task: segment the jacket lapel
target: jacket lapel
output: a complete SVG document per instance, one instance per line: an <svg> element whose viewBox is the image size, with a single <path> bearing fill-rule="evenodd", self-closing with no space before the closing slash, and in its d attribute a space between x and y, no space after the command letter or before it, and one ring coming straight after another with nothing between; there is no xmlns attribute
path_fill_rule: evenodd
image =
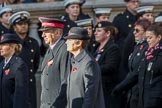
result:
<svg viewBox="0 0 162 108"><path fill-rule="evenodd" d="M48 52L50 49L48 49L45 55L45 57L42 63L42 69L41 67L42 72L43 70L47 64L48 62L49 61L55 58L56 57L57 57L58 52L59 54L59 49L60 49L62 45L64 45L65 42L62 38L54 47L52 50L52 51L49 55Z"/></svg>

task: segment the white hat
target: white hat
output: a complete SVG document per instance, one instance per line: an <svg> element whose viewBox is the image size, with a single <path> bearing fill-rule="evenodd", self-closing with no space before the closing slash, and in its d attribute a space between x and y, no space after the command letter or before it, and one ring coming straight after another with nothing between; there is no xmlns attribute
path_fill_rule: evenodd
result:
<svg viewBox="0 0 162 108"><path fill-rule="evenodd" d="M83 27L88 26L92 26L93 24L92 20L93 21L90 17L89 19L85 19L76 21L74 22L78 25L77 26Z"/></svg>
<svg viewBox="0 0 162 108"><path fill-rule="evenodd" d="M9 19L9 24L12 25L20 22L21 21L28 21L30 16L30 13L26 11L19 11L21 12L17 12L12 15Z"/></svg>
<svg viewBox="0 0 162 108"><path fill-rule="evenodd" d="M110 14L112 9L110 8L96 8L94 9L95 13L96 14Z"/></svg>
<svg viewBox="0 0 162 108"><path fill-rule="evenodd" d="M8 12L11 12L11 14L13 10L11 8L7 7L4 7L0 9L0 15L1 17L4 13Z"/></svg>
<svg viewBox="0 0 162 108"><path fill-rule="evenodd" d="M64 0L64 6L66 7L70 4L75 4L73 3L81 4L84 2L81 0Z"/></svg>
<svg viewBox="0 0 162 108"><path fill-rule="evenodd" d="M4 13L8 12L12 12L11 13L13 12L12 8L8 7L6 4L6 2L5 2L1 4L0 9L0 15L1 17Z"/></svg>
<svg viewBox="0 0 162 108"><path fill-rule="evenodd" d="M159 17L156 17L154 22L162 22L162 16L157 16Z"/></svg>
<svg viewBox="0 0 162 108"><path fill-rule="evenodd" d="M136 8L136 12L139 14L140 13L144 13L153 12L154 6L143 6Z"/></svg>

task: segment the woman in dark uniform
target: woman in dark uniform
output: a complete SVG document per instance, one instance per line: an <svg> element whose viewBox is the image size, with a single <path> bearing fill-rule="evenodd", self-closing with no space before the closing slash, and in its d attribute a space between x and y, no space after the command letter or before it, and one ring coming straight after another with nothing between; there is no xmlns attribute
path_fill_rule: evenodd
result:
<svg viewBox="0 0 162 108"><path fill-rule="evenodd" d="M115 89L114 92L116 94L121 92L125 89L130 89L134 84L138 83L139 96L138 100L138 104L137 108L161 108L162 104L162 65L161 67L162 61L162 27L161 27L157 25L151 25L146 31L146 35L148 46L148 47L145 53L145 56L142 58L138 68L137 67L137 71L133 72L130 72L126 79L122 82L122 85L123 87L119 89Z"/></svg>
<svg viewBox="0 0 162 108"><path fill-rule="evenodd" d="M138 83L139 81L139 104L138 108L161 108L162 104L162 65L161 67L162 61L162 27L161 27L157 25L152 25L147 29L146 34L147 41L149 46L145 54L145 58L142 61L139 68Z"/></svg>
<svg viewBox="0 0 162 108"><path fill-rule="evenodd" d="M118 47L114 42L112 38L115 34L115 30L113 24L109 22L103 21L99 23L98 23L95 28L96 29L94 33L96 42L100 43L99 44L97 48L95 54L94 52L94 56L96 60L99 64L101 69L102 79L103 88L105 101L106 107L107 108L114 108L118 107L115 105L120 105L117 102L117 100L113 100L110 94L111 94L111 92L114 87L118 82L118 76L119 72L118 70L120 62L120 51Z"/></svg>
<svg viewBox="0 0 162 108"><path fill-rule="evenodd" d="M4 58L4 59L0 64L0 108L29 108L28 105L28 82L27 84L28 80L27 69L26 65L21 58L20 59L17 55L21 50L22 46L18 43L20 42L18 37L16 35L12 34L5 34L1 36L0 45L0 53Z"/></svg>
<svg viewBox="0 0 162 108"><path fill-rule="evenodd" d="M130 54L128 61L129 71L129 73L134 72L136 72L138 68L139 64L141 61L141 60L144 56L146 50L148 46L147 42L146 41L146 37L145 33L148 27L150 26L151 22L145 19L141 20L138 20L135 24L135 26L133 30L133 34L135 38L135 42L136 42L134 47L134 51ZM130 108L137 108L138 102L138 88L136 84L130 91L128 94L128 100L127 107ZM121 89L122 88L122 84L123 82L116 86L117 87L113 90L117 89Z"/></svg>

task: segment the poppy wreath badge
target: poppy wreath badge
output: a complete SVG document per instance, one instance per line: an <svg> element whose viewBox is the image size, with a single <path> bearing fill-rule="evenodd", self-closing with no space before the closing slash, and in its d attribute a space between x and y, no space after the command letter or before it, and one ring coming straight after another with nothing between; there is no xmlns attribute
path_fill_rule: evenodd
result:
<svg viewBox="0 0 162 108"><path fill-rule="evenodd" d="M47 62L47 65L50 66L53 64L53 60L51 60Z"/></svg>
<svg viewBox="0 0 162 108"><path fill-rule="evenodd" d="M75 72L73 73L77 72L78 69L75 67L73 67L72 70L72 72Z"/></svg>
<svg viewBox="0 0 162 108"><path fill-rule="evenodd" d="M140 49L141 51L144 47L144 45L140 45Z"/></svg>
<svg viewBox="0 0 162 108"><path fill-rule="evenodd" d="M7 69L4 71L5 75L8 75L10 71L10 69Z"/></svg>

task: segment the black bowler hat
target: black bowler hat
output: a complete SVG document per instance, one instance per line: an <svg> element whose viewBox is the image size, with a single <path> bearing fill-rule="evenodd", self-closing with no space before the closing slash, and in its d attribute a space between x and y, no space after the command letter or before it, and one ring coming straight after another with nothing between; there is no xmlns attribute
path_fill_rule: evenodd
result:
<svg viewBox="0 0 162 108"><path fill-rule="evenodd" d="M12 15L9 19L9 24L12 25L19 24L17 23L24 22L29 22L30 13L26 11L19 11L21 12L17 12Z"/></svg>
<svg viewBox="0 0 162 108"><path fill-rule="evenodd" d="M20 43L20 40L16 34L7 33L2 35L0 40L0 44L9 43Z"/></svg>
<svg viewBox="0 0 162 108"><path fill-rule="evenodd" d="M58 19L53 18L39 17L39 19L42 24L41 29L40 27L39 31L49 30L47 29L55 28L59 28L63 29L64 27L64 25L65 21Z"/></svg>
<svg viewBox="0 0 162 108"><path fill-rule="evenodd" d="M90 39L90 37L88 35L88 31L85 29L81 27L72 27L69 32L68 36L64 38L67 39L73 39L86 40Z"/></svg>

